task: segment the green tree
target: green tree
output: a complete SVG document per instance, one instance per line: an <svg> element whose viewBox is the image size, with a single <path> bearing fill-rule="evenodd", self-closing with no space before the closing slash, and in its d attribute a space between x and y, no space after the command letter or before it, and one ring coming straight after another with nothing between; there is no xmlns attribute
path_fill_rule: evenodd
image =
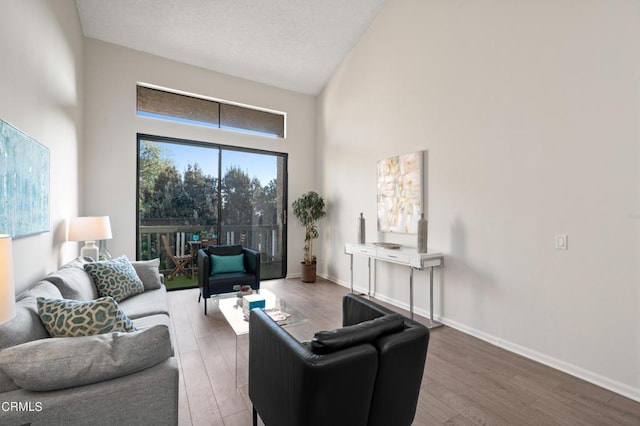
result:
<svg viewBox="0 0 640 426"><path fill-rule="evenodd" d="M139 208L142 217L146 217L149 212L154 194L156 185L156 181L162 170L172 166L171 160L162 157L161 149L159 145L146 141L141 141L139 157Z"/></svg>
<svg viewBox="0 0 640 426"><path fill-rule="evenodd" d="M221 183L223 222L228 225L251 225L253 222L253 204L252 200L254 185L248 175L237 166L232 166L227 169Z"/></svg>
<svg viewBox="0 0 640 426"><path fill-rule="evenodd" d="M149 206L149 213L148 217L152 219L175 219L182 216L183 205L185 197L183 187L182 178L174 165L162 169L156 178Z"/></svg>
<svg viewBox="0 0 640 426"><path fill-rule="evenodd" d="M170 158L163 157L161 145L143 140L140 147L139 200L142 225L160 224L171 225L191 225L211 228L218 223L218 179L205 173L196 161L188 164L183 174L176 167ZM252 178L237 166L230 166L220 181L223 224L228 225L272 225L277 223L277 183L275 179L263 187L256 177Z"/></svg>
<svg viewBox="0 0 640 426"><path fill-rule="evenodd" d="M253 200L254 208L258 217L258 224L263 225L273 225L277 223L277 184L275 180L271 180L266 186L260 186L259 181L254 189Z"/></svg>
<svg viewBox="0 0 640 426"><path fill-rule="evenodd" d="M190 216L192 225L203 225L207 226L214 225L217 221L217 187L217 180L210 175L205 175L196 161L193 165L189 164L184 174L184 190L188 198L188 206L191 210Z"/></svg>

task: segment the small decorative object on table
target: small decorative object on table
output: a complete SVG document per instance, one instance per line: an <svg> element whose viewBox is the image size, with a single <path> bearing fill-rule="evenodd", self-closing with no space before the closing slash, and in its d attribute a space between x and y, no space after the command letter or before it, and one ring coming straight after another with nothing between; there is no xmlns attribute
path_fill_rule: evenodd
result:
<svg viewBox="0 0 640 426"><path fill-rule="evenodd" d="M253 294L253 291L250 285L237 285L233 287L233 291L237 291L237 296L238 298L242 298L245 296Z"/></svg>
<svg viewBox="0 0 640 426"><path fill-rule="evenodd" d="M250 311L255 308L265 308L266 304L265 298L258 294L251 294L253 295L248 295L242 298L243 302L242 307L245 318L248 318Z"/></svg>
<svg viewBox="0 0 640 426"><path fill-rule="evenodd" d="M357 238L358 244L365 244L365 218L363 217L363 213L360 213L360 217L358 219L358 230Z"/></svg>
<svg viewBox="0 0 640 426"><path fill-rule="evenodd" d="M419 253L427 253L428 239L428 221L424 218L424 214L422 212L421 217L418 221L418 230L417 234L418 236L417 247Z"/></svg>

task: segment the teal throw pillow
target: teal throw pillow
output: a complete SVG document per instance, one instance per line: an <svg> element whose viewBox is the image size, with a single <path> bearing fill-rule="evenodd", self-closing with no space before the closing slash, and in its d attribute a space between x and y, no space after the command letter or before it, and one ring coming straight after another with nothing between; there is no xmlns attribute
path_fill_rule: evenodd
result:
<svg viewBox="0 0 640 426"><path fill-rule="evenodd" d="M212 265L211 274L239 272L246 272L244 265L244 254L234 255L220 256L212 254L210 256Z"/></svg>
<svg viewBox="0 0 640 426"><path fill-rule="evenodd" d="M100 297L112 296L118 303L129 297L144 292L144 286L136 271L125 255L112 260L87 263L83 265L84 269L89 273L97 288Z"/></svg>
<svg viewBox="0 0 640 426"><path fill-rule="evenodd" d="M135 326L119 307L116 301L111 297L104 297L89 301L80 301L64 299L56 299L37 297L37 307L39 316L47 331L51 337L69 337L88 336L114 332L130 332L136 330Z"/></svg>

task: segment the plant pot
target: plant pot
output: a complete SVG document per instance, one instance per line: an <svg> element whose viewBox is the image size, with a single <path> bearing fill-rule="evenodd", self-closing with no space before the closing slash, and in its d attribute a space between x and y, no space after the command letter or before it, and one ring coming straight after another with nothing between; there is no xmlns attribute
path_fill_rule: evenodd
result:
<svg viewBox="0 0 640 426"><path fill-rule="evenodd" d="M301 262L301 281L303 282L312 283L316 281L316 265L315 263L307 264L303 262Z"/></svg>

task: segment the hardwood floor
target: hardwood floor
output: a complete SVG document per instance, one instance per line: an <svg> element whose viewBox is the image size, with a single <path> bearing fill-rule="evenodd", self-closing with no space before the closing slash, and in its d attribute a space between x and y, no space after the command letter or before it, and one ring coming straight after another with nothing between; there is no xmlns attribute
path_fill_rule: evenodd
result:
<svg viewBox="0 0 640 426"><path fill-rule="evenodd" d="M640 404L609 391L517 355L445 326L432 330L424 376L414 425L603 425L640 425ZM247 393L247 335L237 339L212 299L208 303L208 316L203 314L203 303L197 304L198 289L168 292L177 353L181 370L179 425L251 425L251 406ZM308 322L286 329L298 339L310 339L316 330L338 328L341 324L341 299L348 289L322 279L313 284L306 284L297 279L264 281L262 285L278 295L309 318ZM237 379L240 386L236 386L236 355L237 359ZM392 306L397 312L408 313ZM428 321L417 316L422 323Z"/></svg>

